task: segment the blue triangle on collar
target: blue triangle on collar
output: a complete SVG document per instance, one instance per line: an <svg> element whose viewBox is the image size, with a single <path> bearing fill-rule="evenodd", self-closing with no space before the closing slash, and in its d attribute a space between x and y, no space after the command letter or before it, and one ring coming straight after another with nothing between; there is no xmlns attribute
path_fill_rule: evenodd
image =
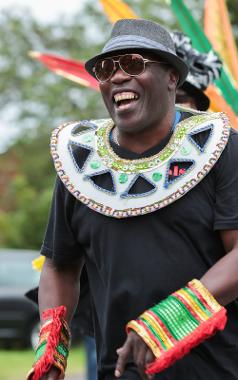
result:
<svg viewBox="0 0 238 380"><path fill-rule="evenodd" d="M153 193L157 188L154 183L151 182L146 176L142 174L137 174L133 179L126 190L120 195L121 197L122 198L141 197L149 195Z"/></svg>
<svg viewBox="0 0 238 380"><path fill-rule="evenodd" d="M167 188L176 181L178 180L186 174L191 170L195 163L195 161L191 159L181 159L173 160L173 159L169 161L167 168L166 177L164 185L165 188Z"/></svg>
<svg viewBox="0 0 238 380"><path fill-rule="evenodd" d="M114 194L116 194L116 187L113 172L109 170L103 170L98 172L94 172L93 174L87 175L84 176L84 180L89 180L98 190L103 191L107 193Z"/></svg>
<svg viewBox="0 0 238 380"><path fill-rule="evenodd" d="M98 127L97 126L91 122L87 120L84 120L78 123L72 128L71 133L72 136L78 136L84 133L89 131L94 130Z"/></svg>
<svg viewBox="0 0 238 380"><path fill-rule="evenodd" d="M87 146L84 145L74 141L70 140L68 144L68 149L73 160L74 166L76 167L77 171L82 172L84 169L86 164L90 157L92 153L92 149Z"/></svg>
<svg viewBox="0 0 238 380"><path fill-rule="evenodd" d="M189 133L188 136L189 140L194 144L199 151L203 153L205 150L205 148L212 134L214 126L213 124L210 124L206 126L202 128L201 128Z"/></svg>

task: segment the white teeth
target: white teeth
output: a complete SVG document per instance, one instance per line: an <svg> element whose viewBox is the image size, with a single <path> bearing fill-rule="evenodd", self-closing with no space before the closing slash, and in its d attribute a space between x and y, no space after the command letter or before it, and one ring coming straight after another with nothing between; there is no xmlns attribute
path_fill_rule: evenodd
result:
<svg viewBox="0 0 238 380"><path fill-rule="evenodd" d="M114 99L116 103L120 101L125 100L138 99L138 95L132 92L121 92L123 93L119 93L115 95L114 94Z"/></svg>

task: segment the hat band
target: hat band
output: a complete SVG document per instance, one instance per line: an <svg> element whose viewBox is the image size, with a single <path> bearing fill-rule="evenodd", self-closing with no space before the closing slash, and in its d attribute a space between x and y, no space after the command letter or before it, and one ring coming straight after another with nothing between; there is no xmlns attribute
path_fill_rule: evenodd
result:
<svg viewBox="0 0 238 380"><path fill-rule="evenodd" d="M132 48L140 48L158 50L165 52L167 52L175 56L175 51L166 47L162 44L141 36L131 35L122 35L124 36L120 36L112 38L104 47L101 53L105 53L116 50Z"/></svg>

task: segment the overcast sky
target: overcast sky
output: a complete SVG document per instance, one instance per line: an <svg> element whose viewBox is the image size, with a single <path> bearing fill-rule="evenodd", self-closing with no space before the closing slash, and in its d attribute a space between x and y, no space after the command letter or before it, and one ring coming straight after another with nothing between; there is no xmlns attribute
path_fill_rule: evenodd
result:
<svg viewBox="0 0 238 380"><path fill-rule="evenodd" d="M42 21L51 21L58 17L61 14L72 14L80 9L82 5L87 0L57 0L53 1L49 0L0 0L0 9L7 8L15 6L20 6L29 7L36 18Z"/></svg>

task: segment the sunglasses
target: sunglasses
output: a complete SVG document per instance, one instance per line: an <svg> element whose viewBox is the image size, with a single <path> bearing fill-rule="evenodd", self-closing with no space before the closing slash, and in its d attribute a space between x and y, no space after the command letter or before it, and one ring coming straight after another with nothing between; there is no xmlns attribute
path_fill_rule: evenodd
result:
<svg viewBox="0 0 238 380"><path fill-rule="evenodd" d="M146 63L170 64L165 62L155 61L143 58L140 54L126 54L120 56L107 58L97 61L93 69L96 79L101 83L108 81L112 76L116 69L116 62L120 69L125 73L131 76L137 76L141 75L145 71L145 67Z"/></svg>

